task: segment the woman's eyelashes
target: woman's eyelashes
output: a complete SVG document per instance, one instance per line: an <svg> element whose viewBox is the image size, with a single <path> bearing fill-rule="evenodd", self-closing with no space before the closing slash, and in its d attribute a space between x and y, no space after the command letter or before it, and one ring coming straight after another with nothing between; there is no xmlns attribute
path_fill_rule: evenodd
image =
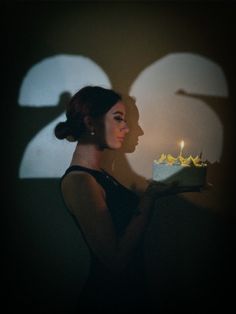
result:
<svg viewBox="0 0 236 314"><path fill-rule="evenodd" d="M114 119L119 122L125 122L126 124L126 121L123 117L119 116L115 116Z"/></svg>

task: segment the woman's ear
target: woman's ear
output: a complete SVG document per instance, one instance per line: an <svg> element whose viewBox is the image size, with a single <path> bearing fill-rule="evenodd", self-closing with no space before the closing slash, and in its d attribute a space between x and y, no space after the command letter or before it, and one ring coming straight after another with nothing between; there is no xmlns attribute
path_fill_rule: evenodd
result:
<svg viewBox="0 0 236 314"><path fill-rule="evenodd" d="M84 118L84 123L87 129L90 129L92 126L92 120L90 116L86 115Z"/></svg>
<svg viewBox="0 0 236 314"><path fill-rule="evenodd" d="M94 132L94 126L93 119L88 115L87 114L84 118L84 123L86 127L86 128L90 133L93 132Z"/></svg>

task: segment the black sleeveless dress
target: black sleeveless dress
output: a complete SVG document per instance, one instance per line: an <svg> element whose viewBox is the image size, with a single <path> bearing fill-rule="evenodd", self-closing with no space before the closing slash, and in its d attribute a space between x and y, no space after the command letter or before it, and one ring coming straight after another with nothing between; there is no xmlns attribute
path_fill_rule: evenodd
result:
<svg viewBox="0 0 236 314"><path fill-rule="evenodd" d="M91 256L90 273L79 297L78 308L78 313L123 313L141 309L145 307L146 297L146 290L142 249L141 242L134 254L134 255L124 272L118 275L112 273L101 263L88 245ZM68 168L62 178L63 179L70 171L84 171L92 175L105 191L107 205L112 217L116 231L118 236L122 236L132 217L136 214L138 201L138 196L133 192L122 185L113 177L104 170L99 171L76 165ZM79 226L77 219L76 222ZM86 238L84 237L86 243Z"/></svg>

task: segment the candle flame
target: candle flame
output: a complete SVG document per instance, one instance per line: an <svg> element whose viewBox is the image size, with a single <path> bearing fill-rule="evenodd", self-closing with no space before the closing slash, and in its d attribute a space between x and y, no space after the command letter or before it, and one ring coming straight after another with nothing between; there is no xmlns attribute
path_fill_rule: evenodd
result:
<svg viewBox="0 0 236 314"><path fill-rule="evenodd" d="M182 150L184 147L184 142L183 139L180 143L180 146Z"/></svg>

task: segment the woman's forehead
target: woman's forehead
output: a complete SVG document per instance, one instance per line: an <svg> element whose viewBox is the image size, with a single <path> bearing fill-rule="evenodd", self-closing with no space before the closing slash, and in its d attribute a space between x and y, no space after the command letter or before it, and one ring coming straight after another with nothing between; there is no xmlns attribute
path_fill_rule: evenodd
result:
<svg viewBox="0 0 236 314"><path fill-rule="evenodd" d="M111 108L108 112L113 113L111 114L117 113L125 115L126 111L125 104L121 101L118 102L113 106Z"/></svg>

